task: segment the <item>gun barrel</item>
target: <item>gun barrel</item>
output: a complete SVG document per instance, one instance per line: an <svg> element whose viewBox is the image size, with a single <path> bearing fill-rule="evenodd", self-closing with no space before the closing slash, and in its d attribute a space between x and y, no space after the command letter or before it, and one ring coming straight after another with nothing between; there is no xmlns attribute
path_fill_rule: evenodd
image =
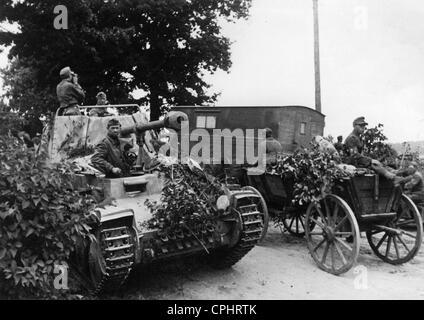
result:
<svg viewBox="0 0 424 320"><path fill-rule="evenodd" d="M127 134L162 128L168 128L178 130L180 130L182 125L183 121L188 121L188 117L184 112L176 111L172 111L167 114L163 120L159 120L153 121L146 123L137 123L133 125L126 127L121 128L121 134L125 135Z"/></svg>

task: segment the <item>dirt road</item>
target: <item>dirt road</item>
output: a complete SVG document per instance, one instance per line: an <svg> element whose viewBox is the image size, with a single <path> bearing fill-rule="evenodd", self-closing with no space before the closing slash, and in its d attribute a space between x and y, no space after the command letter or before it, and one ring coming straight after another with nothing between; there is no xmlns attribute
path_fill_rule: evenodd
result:
<svg viewBox="0 0 424 320"><path fill-rule="evenodd" d="M398 266L394 266L383 262L374 255L369 247L365 237L361 239L362 244L357 266L341 276L335 276L319 270L309 254L305 240L295 238L271 226L263 243L255 248L238 263L228 270L215 270L207 266L188 262L182 264L164 266L150 270L136 272L130 279L130 283L125 290L126 294L120 298L133 299L215 299L221 300L232 299L252 299L256 300L267 299L424 299L424 247L420 252L411 262Z"/></svg>

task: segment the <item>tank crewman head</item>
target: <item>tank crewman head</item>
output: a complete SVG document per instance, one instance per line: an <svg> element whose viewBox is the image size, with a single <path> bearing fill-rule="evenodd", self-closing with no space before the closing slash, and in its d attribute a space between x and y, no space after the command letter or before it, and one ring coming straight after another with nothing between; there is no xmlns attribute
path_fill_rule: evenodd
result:
<svg viewBox="0 0 424 320"><path fill-rule="evenodd" d="M118 138L121 130L121 125L119 121L117 119L113 118L114 119L109 120L107 124L108 135L111 137L116 138Z"/></svg>
<svg viewBox="0 0 424 320"><path fill-rule="evenodd" d="M358 135L359 135L365 132L365 129L368 124L365 120L365 117L357 117L353 122L354 132Z"/></svg>
<svg viewBox="0 0 424 320"><path fill-rule="evenodd" d="M60 78L63 80L67 79L76 84L78 83L78 75L74 72L73 72L69 66L67 66L60 70Z"/></svg>
<svg viewBox="0 0 424 320"><path fill-rule="evenodd" d="M343 136L341 135L340 134L337 138L337 142L342 143L343 139Z"/></svg>
<svg viewBox="0 0 424 320"><path fill-rule="evenodd" d="M99 92L96 96L97 101L97 105L106 105L108 104L107 97L105 93L101 91L102 92Z"/></svg>
<svg viewBox="0 0 424 320"><path fill-rule="evenodd" d="M60 70L60 77L62 80L65 79L70 79L72 75L72 72L69 66L67 66Z"/></svg>

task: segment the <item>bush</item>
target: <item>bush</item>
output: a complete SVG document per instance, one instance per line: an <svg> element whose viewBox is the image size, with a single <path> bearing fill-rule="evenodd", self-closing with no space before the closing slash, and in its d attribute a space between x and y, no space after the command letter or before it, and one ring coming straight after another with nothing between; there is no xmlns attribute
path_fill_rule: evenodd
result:
<svg viewBox="0 0 424 320"><path fill-rule="evenodd" d="M7 112L0 112L0 124L1 122L0 131L0 135L8 135L11 129L12 130L21 130L25 122L22 119L17 113Z"/></svg>
<svg viewBox="0 0 424 320"><path fill-rule="evenodd" d="M45 161L19 141L6 136L0 136L0 290L5 296L13 298L38 297L49 297L60 294L53 289L54 265L66 265L76 245L78 238L89 236L91 217L88 213L96 206L91 196L80 194L71 183L71 166L64 163L48 166Z"/></svg>
<svg viewBox="0 0 424 320"><path fill-rule="evenodd" d="M367 129L364 133L362 137L364 146L363 154L374 159L390 164L394 163L397 156L397 152L388 144L386 143L387 137L383 133L383 124L379 124L372 128Z"/></svg>

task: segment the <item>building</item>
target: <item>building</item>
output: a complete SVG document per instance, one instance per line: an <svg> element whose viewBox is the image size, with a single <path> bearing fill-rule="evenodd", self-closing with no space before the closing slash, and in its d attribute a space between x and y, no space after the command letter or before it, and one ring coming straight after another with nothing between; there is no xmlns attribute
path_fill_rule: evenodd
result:
<svg viewBox="0 0 424 320"><path fill-rule="evenodd" d="M201 106L176 106L171 110L181 111L187 114L189 119L190 132L195 129L201 128L205 129L211 133L213 129L229 129L232 131L236 129L241 129L244 131L247 129L262 129L268 127L272 129L274 137L281 143L285 152L292 153L296 148L303 147L308 147L313 136L318 135L323 135L323 131L325 123L323 114L313 109L302 106L215 106L211 107ZM190 147L197 143L196 141L191 141Z"/></svg>

